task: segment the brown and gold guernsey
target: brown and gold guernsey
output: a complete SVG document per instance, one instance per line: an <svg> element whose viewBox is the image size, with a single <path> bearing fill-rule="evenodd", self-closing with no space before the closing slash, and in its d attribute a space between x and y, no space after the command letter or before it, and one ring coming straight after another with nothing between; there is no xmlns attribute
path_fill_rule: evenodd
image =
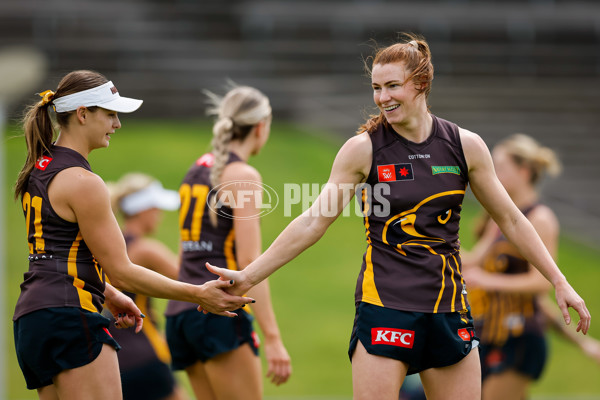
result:
<svg viewBox="0 0 600 400"><path fill-rule="evenodd" d="M544 330L544 318L539 309L536 295L528 293L514 293L490 291L486 291L479 289L474 289L469 292L469 298L472 308L472 315L475 321L475 326L482 344L503 345L509 337L517 337L525 333L542 335ZM523 258L515 247L504 236L497 227L497 238L489 249L483 262L483 268L491 273L514 275L528 272L531 267L527 260ZM526 217L537 205L537 204L521 211Z"/></svg>
<svg viewBox="0 0 600 400"><path fill-rule="evenodd" d="M355 300L397 310L433 313L461 311L467 309L466 288L461 274L460 245L458 236L460 215L463 200L468 181L467 165L464 157L457 125L433 116L432 132L426 141L419 143L410 142L398 134L387 124L382 124L371 135L373 158L371 169L365 186L362 190L363 207L367 246L356 287Z"/></svg>
<svg viewBox="0 0 600 400"><path fill-rule="evenodd" d="M210 200L215 194L210 183L210 169L214 162L214 157L210 152L200 157L192 166L184 178L179 190L181 201L179 220L181 247L181 261L178 281L199 285L218 277L206 269L205 263L208 262L214 265L231 269L237 269L235 250L235 240L231 207L222 206L214 211L209 209ZM164 315L172 316L189 309L195 309L197 305L190 303L170 300ZM210 213L217 211L217 226L213 226L210 219ZM227 164L242 160L236 155L231 152Z"/></svg>
<svg viewBox="0 0 600 400"><path fill-rule="evenodd" d="M51 145L50 152L38 159L31 173L26 190L22 198L22 206L26 221L27 234L29 245L29 270L24 275L24 281L21 285L21 293L17 302L13 320L17 319L21 316L37 310L52 307L77 307L93 312L100 312L104 301L105 275L101 268L95 260L83 239L77 223L66 221L56 214L49 201L47 189L50 182L59 172L68 168L79 167L91 171L90 165L82 155L72 149Z"/></svg>

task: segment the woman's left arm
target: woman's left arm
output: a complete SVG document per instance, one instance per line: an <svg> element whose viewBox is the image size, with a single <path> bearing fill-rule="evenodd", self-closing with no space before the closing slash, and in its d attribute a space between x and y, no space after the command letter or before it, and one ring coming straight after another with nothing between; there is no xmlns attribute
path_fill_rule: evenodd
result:
<svg viewBox="0 0 600 400"><path fill-rule="evenodd" d="M589 328L591 316L583 300L570 285L556 264L533 226L514 204L496 176L490 153L484 141L477 135L464 129L460 129L460 136L465 157L468 165L469 181L474 195L498 225L503 233L517 248L521 255L539 270L554 286L556 299L566 323L570 323L568 307L572 307L577 311L580 317L576 330L586 334Z"/></svg>

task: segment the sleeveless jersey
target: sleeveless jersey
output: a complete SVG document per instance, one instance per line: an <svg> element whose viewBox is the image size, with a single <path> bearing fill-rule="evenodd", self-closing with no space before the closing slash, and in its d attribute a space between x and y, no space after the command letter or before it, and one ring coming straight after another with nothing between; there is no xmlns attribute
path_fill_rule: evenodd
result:
<svg viewBox="0 0 600 400"><path fill-rule="evenodd" d="M49 152L38 159L29 178L26 190L22 198L22 205L25 216L29 246L29 270L24 275L24 281L21 285L21 293L16 305L14 320L27 313L48 307L77 307L93 312L101 312L104 301L105 274L94 258L83 239L77 223L66 221L56 214L50 203L47 190L49 183L62 170L73 167L80 167L91 171L90 165L82 155L72 149L52 145Z"/></svg>
<svg viewBox="0 0 600 400"><path fill-rule="evenodd" d="M150 297L129 292L123 290L123 293L131 298L139 308L142 313L146 315L141 332L136 334L134 328L126 329L117 329L114 325L114 318L111 317L111 323L109 327L110 332L114 338L123 347L117 353L120 370L123 372L142 366L157 359L166 364L170 364L171 358L167 343L163 336L158 330L152 306ZM126 234L125 239L127 246L131 245L138 237Z"/></svg>
<svg viewBox="0 0 600 400"><path fill-rule="evenodd" d="M525 333L530 333L542 335L544 330L544 318L537 304L537 296L533 294L486 291L479 289L475 289L468 294L472 307L472 315L476 322L476 329L482 343L486 344L503 345L509 337L517 337ZM505 237L497 227L497 237L484 258L483 267L487 272L502 274L515 274L526 273L531 268L527 260L523 258L516 248ZM537 205L536 204L522 211L526 217Z"/></svg>
<svg viewBox="0 0 600 400"><path fill-rule="evenodd" d="M235 247L235 236L233 226L232 209L226 206L220 206L217 210L217 227L213 226L209 214L214 212L209 207L212 198L216 192L210 184L210 170L214 161L214 156L208 153L200 157L188 171L179 189L181 200L179 219L181 246L181 261L178 280L184 282L198 285L219 278L206 269L205 263L237 270ZM189 309L196 308L196 304L172 300L168 304L165 315L170 316L175 315ZM242 160L236 155L231 152L227 164Z"/></svg>
<svg viewBox="0 0 600 400"><path fill-rule="evenodd" d="M355 300L398 310L432 313L461 311L467 309L466 288L461 274L460 245L458 237L460 215L463 200L468 181L467 165L464 157L457 125L434 116L431 135L422 143L411 142L399 135L387 124L382 124L371 135L373 158L370 172L362 193L362 199L367 245L355 292Z"/></svg>

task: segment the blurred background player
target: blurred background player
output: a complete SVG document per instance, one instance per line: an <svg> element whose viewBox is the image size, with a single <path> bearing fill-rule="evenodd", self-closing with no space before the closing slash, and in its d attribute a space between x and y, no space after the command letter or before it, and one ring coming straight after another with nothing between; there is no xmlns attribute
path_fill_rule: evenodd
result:
<svg viewBox="0 0 600 400"><path fill-rule="evenodd" d="M551 285L537 269L533 267L507 239L493 220L485 216L479 231L479 239L471 251L463 254L464 269L469 288L469 297L477 334L480 339L480 353L483 379L482 396L484 400L526 399L529 385L540 377L547 359L548 352L545 332L548 322L565 336L581 347L586 354L600 361L600 347L595 339L578 335L562 323L548 297ZM540 201L538 187L545 175L555 176L560 173L561 167L555 152L525 134L515 134L499 142L492 151L493 160L498 178L516 205L533 225L550 253L556 258L558 247L560 227L555 213Z"/></svg>
<svg viewBox="0 0 600 400"><path fill-rule="evenodd" d="M127 247L128 256L132 262L157 272L172 279L178 279L178 257L163 243L147 236L153 235L160 224L163 210L177 210L180 204L179 195L176 191L164 189L160 182L148 175L134 172L125 175L116 182L107 184L109 189L113 211L122 218L122 229ZM142 330L138 334L131 330L116 329L112 323L108 330L122 347L117 354L119 362L124 400L183 400L187 398L182 389L178 387L170 366L171 358L167 343L157 324L150 297L129 292L123 292L132 298L138 307L146 316Z"/></svg>
<svg viewBox="0 0 600 400"><path fill-rule="evenodd" d="M207 92L211 103L209 114L216 116L213 131L212 152L202 155L190 168L179 189L182 204L180 210L181 258L179 280L199 285L216 277L204 266L207 260L237 270L243 269L261 254L260 209L262 190L260 173L247 163L248 158L258 153L268 140L272 118L269 100L262 92L250 87L234 87L222 98ZM167 337L175 369L185 369L197 399L261 399L263 395L261 367L258 355L258 337L252 327L252 317L248 308L237 311L239 317L231 319L216 315L196 313L194 304L170 301L167 308ZM291 374L291 360L282 342L271 303L268 282L264 281L249 293L258 301L251 307L265 338L264 351L268 366L267 376L276 385L286 382ZM245 196L249 193L253 194L252 200Z"/></svg>

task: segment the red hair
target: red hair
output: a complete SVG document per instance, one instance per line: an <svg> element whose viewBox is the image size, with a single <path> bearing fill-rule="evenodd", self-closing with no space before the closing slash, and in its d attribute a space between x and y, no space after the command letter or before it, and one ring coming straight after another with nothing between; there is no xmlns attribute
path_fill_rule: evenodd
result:
<svg viewBox="0 0 600 400"><path fill-rule="evenodd" d="M369 76L371 76L372 66L403 62L410 74L404 83L411 81L418 86L419 95L423 95L428 98L431 88L434 71L429 46L423 37L411 34L405 33L403 42L394 44L383 48L377 49L375 55L370 57L365 60L365 68ZM359 127L357 134L367 131L371 133L375 130L377 126L387 122L382 112L378 115L371 115L369 119ZM369 65L369 60L372 60L371 65Z"/></svg>

